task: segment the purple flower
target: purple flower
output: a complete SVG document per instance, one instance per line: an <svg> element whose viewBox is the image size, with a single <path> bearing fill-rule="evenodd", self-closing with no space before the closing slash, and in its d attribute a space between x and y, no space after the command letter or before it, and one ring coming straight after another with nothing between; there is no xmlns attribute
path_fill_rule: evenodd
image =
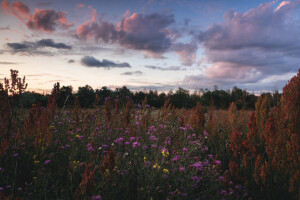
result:
<svg viewBox="0 0 300 200"><path fill-rule="evenodd" d="M184 172L185 170L185 168L184 167L180 167L179 170L180 172Z"/></svg>
<svg viewBox="0 0 300 200"><path fill-rule="evenodd" d="M94 151L94 149L91 144L88 143L87 145L88 151Z"/></svg>
<svg viewBox="0 0 300 200"><path fill-rule="evenodd" d="M20 154L16 153L11 156L16 157Z"/></svg>
<svg viewBox="0 0 300 200"><path fill-rule="evenodd" d="M224 181L224 177L222 176L220 176L219 179L220 181Z"/></svg>
<svg viewBox="0 0 300 200"><path fill-rule="evenodd" d="M199 170L202 170L203 166L201 162L198 162L192 165L192 166Z"/></svg>
<svg viewBox="0 0 300 200"><path fill-rule="evenodd" d="M227 194L226 190L221 190L220 194L225 195Z"/></svg>
<svg viewBox="0 0 300 200"><path fill-rule="evenodd" d="M154 131L155 133L156 129L154 126L153 126L150 126L149 131Z"/></svg>
<svg viewBox="0 0 300 200"><path fill-rule="evenodd" d="M5 187L7 188L8 189L9 189L13 186L9 185Z"/></svg>
<svg viewBox="0 0 300 200"><path fill-rule="evenodd" d="M121 136L120 138L118 138L114 141L117 142L115 143L122 144L123 139L124 140Z"/></svg>
<svg viewBox="0 0 300 200"><path fill-rule="evenodd" d="M182 156L176 155L175 157L171 159L171 160L175 162L179 160L181 157Z"/></svg>
<svg viewBox="0 0 300 200"><path fill-rule="evenodd" d="M187 129L184 127L180 127L180 131L181 130L185 131Z"/></svg>
<svg viewBox="0 0 300 200"><path fill-rule="evenodd" d="M137 142L133 142L133 148L140 146L141 144Z"/></svg>
<svg viewBox="0 0 300 200"><path fill-rule="evenodd" d="M170 145L171 143L171 139L168 137L166 137L166 139L164 143L167 145Z"/></svg>
<svg viewBox="0 0 300 200"><path fill-rule="evenodd" d="M151 162L150 161L146 161L144 165L146 166L144 167L148 167L151 166Z"/></svg>
<svg viewBox="0 0 300 200"><path fill-rule="evenodd" d="M188 124L185 126L189 129L192 129L190 125Z"/></svg>
<svg viewBox="0 0 300 200"><path fill-rule="evenodd" d="M151 136L150 135L149 140L157 141L157 138L155 136Z"/></svg>
<svg viewBox="0 0 300 200"><path fill-rule="evenodd" d="M52 161L50 160L46 160L44 163L44 165L46 165L50 163Z"/></svg>
<svg viewBox="0 0 300 200"><path fill-rule="evenodd" d="M212 154L208 154L208 157L211 159L213 159L213 155Z"/></svg>
<svg viewBox="0 0 300 200"><path fill-rule="evenodd" d="M106 97L105 100L106 101L110 100L110 97Z"/></svg>
<svg viewBox="0 0 300 200"><path fill-rule="evenodd" d="M0 167L0 171L2 171L2 167Z"/></svg>
<svg viewBox="0 0 300 200"><path fill-rule="evenodd" d="M5 189L2 187L0 187L0 191L3 191Z"/></svg>
<svg viewBox="0 0 300 200"><path fill-rule="evenodd" d="M238 184L240 185L235 185L235 189L240 190L242 189L242 185Z"/></svg>
<svg viewBox="0 0 300 200"><path fill-rule="evenodd" d="M131 143L129 142L125 142L125 145L129 145Z"/></svg>
<svg viewBox="0 0 300 200"><path fill-rule="evenodd" d="M221 165L221 161L217 160L215 160L215 162L217 165Z"/></svg>
<svg viewBox="0 0 300 200"><path fill-rule="evenodd" d="M130 137L130 140L131 142L135 140L136 138L134 137Z"/></svg>
<svg viewBox="0 0 300 200"><path fill-rule="evenodd" d="M18 191L22 191L22 188L20 187L19 186Z"/></svg>
<svg viewBox="0 0 300 200"><path fill-rule="evenodd" d="M157 145L151 145L151 148L157 148Z"/></svg>
<svg viewBox="0 0 300 200"><path fill-rule="evenodd" d="M84 136L76 135L77 138L81 140L82 138L83 140Z"/></svg>
<svg viewBox="0 0 300 200"><path fill-rule="evenodd" d="M67 144L67 145L64 146L67 148L69 148L71 146Z"/></svg>
<svg viewBox="0 0 300 200"><path fill-rule="evenodd" d="M189 150L187 148L183 148L183 152L185 152Z"/></svg>
<svg viewBox="0 0 300 200"><path fill-rule="evenodd" d="M209 166L210 162L207 160L205 160L204 164L205 166Z"/></svg>
<svg viewBox="0 0 300 200"><path fill-rule="evenodd" d="M62 149L65 149L65 146L61 146Z"/></svg>
<svg viewBox="0 0 300 200"><path fill-rule="evenodd" d="M208 136L208 133L206 132L202 133L206 136Z"/></svg>
<svg viewBox="0 0 300 200"><path fill-rule="evenodd" d="M93 196L92 195L91 200L102 200L102 198L99 194L98 196Z"/></svg>
<svg viewBox="0 0 300 200"><path fill-rule="evenodd" d="M149 147L145 145L143 148L145 150L149 149L147 148Z"/></svg>
<svg viewBox="0 0 300 200"><path fill-rule="evenodd" d="M125 170L121 171L120 175L121 174L123 177L126 173L126 172Z"/></svg>
<svg viewBox="0 0 300 200"><path fill-rule="evenodd" d="M140 126L142 124L140 123L142 122L138 121L137 120L136 125Z"/></svg>
<svg viewBox="0 0 300 200"><path fill-rule="evenodd" d="M200 181L198 177L197 176L193 176L192 179L194 182L198 183Z"/></svg>

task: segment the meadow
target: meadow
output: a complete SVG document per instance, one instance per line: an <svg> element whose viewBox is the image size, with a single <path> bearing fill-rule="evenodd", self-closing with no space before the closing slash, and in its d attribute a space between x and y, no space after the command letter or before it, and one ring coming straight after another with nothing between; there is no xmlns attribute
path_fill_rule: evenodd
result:
<svg viewBox="0 0 300 200"><path fill-rule="evenodd" d="M213 100L208 107L204 107L199 103L192 109L178 109L167 100L160 109L154 108L147 104L147 98L140 104L135 104L130 98L126 98L126 104L122 105L119 98L104 98L104 106L97 106L98 96L92 109L82 109L78 97L74 101L72 108L57 108L57 98L60 88L56 84L46 106L35 104L28 110L16 106L17 97L27 88L25 82L16 76L0 85L0 146L0 199L121 199L147 199L151 200L162 199L300 199L299 135L300 129L300 72L284 87L280 102L275 106L271 105L271 95L259 96L254 110L237 109L236 103L231 103L229 110L216 110Z"/></svg>

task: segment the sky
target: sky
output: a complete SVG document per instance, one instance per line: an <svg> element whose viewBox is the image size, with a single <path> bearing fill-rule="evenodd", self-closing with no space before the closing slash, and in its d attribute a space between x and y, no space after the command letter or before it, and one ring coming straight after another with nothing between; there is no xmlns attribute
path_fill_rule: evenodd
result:
<svg viewBox="0 0 300 200"><path fill-rule="evenodd" d="M10 76L10 69L18 70L21 77L25 75L29 91L44 92L48 93L56 82L66 86L72 85L75 91L80 87L89 85L95 89L99 89L106 86L112 89L125 86L133 90L150 90L164 91L175 90L179 87L193 91L202 88L212 89L215 85L224 90L230 89L234 86L256 93L267 91L281 90L287 83L289 79L295 75L300 67L300 0L286 1L240 0L90 0L51 0L25 0L19 1L5 0L0 3L0 79Z"/></svg>

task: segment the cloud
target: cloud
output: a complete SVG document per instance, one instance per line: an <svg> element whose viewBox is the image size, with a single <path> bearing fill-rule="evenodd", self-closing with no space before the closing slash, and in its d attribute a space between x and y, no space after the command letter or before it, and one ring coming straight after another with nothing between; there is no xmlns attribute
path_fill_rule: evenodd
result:
<svg viewBox="0 0 300 200"><path fill-rule="evenodd" d="M98 42L100 40L107 43L116 41L120 36L120 32L117 31L112 23L105 22L101 22L100 24L97 22L85 22L85 23L81 25L76 29L77 35L80 39L84 39L85 40L89 39L93 39Z"/></svg>
<svg viewBox="0 0 300 200"><path fill-rule="evenodd" d="M185 43L187 44L181 43L177 43L173 45L173 48L176 53L177 53L181 60L183 65L190 66L195 62L196 58L196 53L198 49L198 47L197 42L193 42L189 43Z"/></svg>
<svg viewBox="0 0 300 200"><path fill-rule="evenodd" d="M19 63L11 62L0 62L1 65L14 65Z"/></svg>
<svg viewBox="0 0 300 200"><path fill-rule="evenodd" d="M144 50L154 54L159 54L164 52L168 50L171 46L171 41L167 27L173 23L174 23L174 15L164 15L156 13L148 15L144 15L139 13L134 13L130 16L125 15L121 22L116 25L108 22L103 21L97 22L97 14L95 10L92 10L92 19L84 23L77 27L77 34L78 38L86 40L87 39L94 39L95 41L99 41L117 43L125 47L132 49L140 50Z"/></svg>
<svg viewBox="0 0 300 200"><path fill-rule="evenodd" d="M7 26L8 27L0 27L0 31L4 31L9 30L11 29Z"/></svg>
<svg viewBox="0 0 300 200"><path fill-rule="evenodd" d="M35 4L39 7L44 7L49 6L53 3L50 1L46 1L48 2L38 2Z"/></svg>
<svg viewBox="0 0 300 200"><path fill-rule="evenodd" d="M41 50L39 49L43 49L46 47L57 49L71 50L73 48L72 47L66 44L62 43L57 43L55 42L51 39L44 39L33 42L25 41L21 43L6 43L6 44L9 48L9 52L14 53L22 53L28 55L46 55L51 56L54 54L53 53L49 51Z"/></svg>
<svg viewBox="0 0 300 200"><path fill-rule="evenodd" d="M144 67L146 67L146 68L154 70L167 71L185 71L186 69L179 66L163 67L148 65Z"/></svg>
<svg viewBox="0 0 300 200"><path fill-rule="evenodd" d="M195 62L196 58L196 54L198 47L197 42L183 43L175 41L182 35L171 26L176 23L173 15L162 14L156 13L148 14L134 13L130 15L129 10L124 14L122 20L116 24L111 23L103 20L98 21L97 19L98 15L95 9L88 7L91 11L91 20L85 22L77 27L76 31L78 39L87 40L93 40L97 42L112 43L118 44L125 48L144 51L147 55L156 58L163 58L162 54L171 51L175 51L182 61L182 64L189 66ZM185 22L186 26L190 21L186 18Z"/></svg>
<svg viewBox="0 0 300 200"><path fill-rule="evenodd" d="M37 46L42 47L50 47L60 49L67 49L71 50L72 48L72 47L63 43L56 43L51 39L43 39L36 42Z"/></svg>
<svg viewBox="0 0 300 200"><path fill-rule="evenodd" d="M273 6L273 2L263 4L244 13L242 13L231 10L225 13L224 17L225 23L214 24L199 35L200 42L203 43L206 48L218 50L239 49L246 48L257 48L265 50L285 50L287 45L291 46L296 39L297 44L300 40L294 37L299 33L299 25L295 24L297 21L290 15L292 11L295 11L299 7L300 1L296 1L285 5L274 11Z"/></svg>
<svg viewBox="0 0 300 200"><path fill-rule="evenodd" d="M12 50L16 52L21 51L25 51L29 49L30 49L31 46L25 42L23 43L7 43L7 46L11 48Z"/></svg>
<svg viewBox="0 0 300 200"><path fill-rule="evenodd" d="M47 32L51 32L55 31L57 27L60 27L66 29L71 27L74 25L68 23L64 12L45 9L40 9L36 8L34 13L28 17L27 23L26 24L29 29L42 31Z"/></svg>
<svg viewBox="0 0 300 200"><path fill-rule="evenodd" d="M34 12L35 13L30 14L30 10L28 6L19 1L15 2L10 6L10 5L7 0L2 1L2 7L5 11L7 13L12 15L20 20L25 22L27 27L32 30L35 30L47 32L51 32L55 31L57 27L65 29L72 27L74 25L68 23L65 14L65 12L52 10L53 9L40 9L36 8ZM46 3L48 2L43 2Z"/></svg>
<svg viewBox="0 0 300 200"><path fill-rule="evenodd" d="M199 83L204 82L210 86L210 79L218 83L230 85L239 83L246 86L255 84L260 88L264 87L263 80L270 76L291 73L296 73L299 67L300 59L297 55L300 55L300 28L298 19L296 13L299 13L300 1L298 0L293 2L285 1L274 9L274 2L262 4L243 13L230 10L224 14L224 22L212 24L209 28L199 34L198 39L200 43L205 49L203 61L209 66L205 68L203 75L199 75L199 79L193 76L188 77L184 80L194 83ZM260 86L255 83L262 83ZM276 84L276 79L273 83Z"/></svg>
<svg viewBox="0 0 300 200"><path fill-rule="evenodd" d="M86 6L83 4L77 4L76 8L77 7L80 8L84 8Z"/></svg>
<svg viewBox="0 0 300 200"><path fill-rule="evenodd" d="M134 75L139 76L143 74L141 71L135 71L131 72L125 72L120 75Z"/></svg>
<svg viewBox="0 0 300 200"><path fill-rule="evenodd" d="M168 35L167 27L174 22L174 15L164 15L156 13L148 15L138 14L140 13L135 13L130 16L123 18L122 22L118 23L118 30L125 32L120 39L120 44L133 49L144 50L156 53L163 53L171 47L171 41Z"/></svg>
<svg viewBox="0 0 300 200"><path fill-rule="evenodd" d="M13 6L10 6L7 0L4 0L2 3L2 7L5 11L6 13L11 14L17 18L21 20L27 19L26 18L29 14L30 13L30 9L26 5L19 1L14 2L12 5Z"/></svg>
<svg viewBox="0 0 300 200"><path fill-rule="evenodd" d="M88 67L109 68L129 68L131 67L130 64L126 63L127 62L120 63L116 63L112 61L105 59L104 59L101 61L97 59L92 56L84 56L81 60L81 64Z"/></svg>

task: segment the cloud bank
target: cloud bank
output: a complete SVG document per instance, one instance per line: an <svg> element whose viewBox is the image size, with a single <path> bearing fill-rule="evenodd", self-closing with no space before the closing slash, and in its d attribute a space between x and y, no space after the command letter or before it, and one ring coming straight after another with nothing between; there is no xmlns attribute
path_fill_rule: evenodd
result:
<svg viewBox="0 0 300 200"><path fill-rule="evenodd" d="M7 14L10 14L22 21L24 22L27 27L28 28L32 30L47 32L54 32L57 28L61 28L65 29L69 28L73 26L74 25L67 22L67 21L65 12L60 11L56 11L52 9L40 9L36 8L34 12L35 13L30 14L30 10L28 6L19 1L14 2L11 6L7 0L2 1L2 7Z"/></svg>
<svg viewBox="0 0 300 200"><path fill-rule="evenodd" d="M81 64L87 67L108 68L106 69L113 68L129 68L131 67L130 64L126 63L127 62L120 63L116 63L112 61L105 59L104 59L101 61L97 59L92 56L84 56L81 60Z"/></svg>
<svg viewBox="0 0 300 200"><path fill-rule="evenodd" d="M284 1L278 7L274 8L274 2L266 3L262 4L243 13L231 10L224 14L224 22L213 24L206 30L201 32L198 36L198 41L205 50L203 61L208 64L203 75L193 76L186 77L185 81L191 85L202 84L210 85L210 79L221 85L225 84L230 85L240 83L249 86L262 82L270 76L283 74L296 73L299 67L300 59L297 55L300 55L300 25L296 13L299 13L300 1ZM277 83L282 87L281 83Z"/></svg>

